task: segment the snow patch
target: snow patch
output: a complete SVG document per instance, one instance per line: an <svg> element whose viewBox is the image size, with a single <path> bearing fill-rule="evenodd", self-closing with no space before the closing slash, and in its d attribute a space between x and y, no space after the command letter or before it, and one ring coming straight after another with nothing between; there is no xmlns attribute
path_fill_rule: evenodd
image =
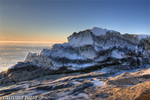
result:
<svg viewBox="0 0 150 100"><path fill-rule="evenodd" d="M107 34L106 33L104 29L96 27L94 27L89 30L96 36L99 36Z"/></svg>
<svg viewBox="0 0 150 100"><path fill-rule="evenodd" d="M94 86L104 86L104 82L94 78L94 80L92 81L94 84Z"/></svg>
<svg viewBox="0 0 150 100"><path fill-rule="evenodd" d="M150 35L140 34L142 35L138 35L138 39L140 40L143 39L150 38Z"/></svg>
<svg viewBox="0 0 150 100"><path fill-rule="evenodd" d="M123 58L123 55L126 55L122 52L117 51L119 50L114 50L113 49L112 54L111 56L115 58L120 58L118 59Z"/></svg>
<svg viewBox="0 0 150 100"><path fill-rule="evenodd" d="M105 32L114 33L120 33L120 32L112 30L109 30L105 29Z"/></svg>
<svg viewBox="0 0 150 100"><path fill-rule="evenodd" d="M71 83L75 84L75 85L80 83L81 82L74 81Z"/></svg>

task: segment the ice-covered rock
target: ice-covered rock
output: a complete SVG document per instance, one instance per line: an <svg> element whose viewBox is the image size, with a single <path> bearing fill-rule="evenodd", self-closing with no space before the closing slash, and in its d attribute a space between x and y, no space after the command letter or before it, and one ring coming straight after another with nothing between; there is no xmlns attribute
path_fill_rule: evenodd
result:
<svg viewBox="0 0 150 100"><path fill-rule="evenodd" d="M61 72L62 71L66 73L68 72L75 71L86 71L99 69L112 65L132 66L136 67L140 67L150 63L149 61L150 51L149 52L150 44L150 40L149 38L143 39L140 40L137 36L137 35L126 34L122 34L119 32L113 30L109 30L96 27L91 28L93 29L88 29L84 31L81 31L77 33L75 32L71 35L68 38L68 43L59 44L55 44L49 49L44 49L39 53L28 53L23 63L19 63L9 68L10 73L11 72L22 69L27 69L24 67L39 67L38 69L42 68L50 70L50 71L57 70L57 72ZM55 73L48 72L48 74L53 74ZM8 76L6 75L2 75L2 77L4 76Z"/></svg>
<svg viewBox="0 0 150 100"><path fill-rule="evenodd" d="M124 65L130 65L131 61L120 61L117 59L126 59L134 57L144 55L142 54L147 54L147 50L149 47L149 42L146 40L140 40L137 35L123 34L119 34L121 33L113 30L109 30L96 27L93 27L93 28L78 32L79 33L74 32L73 34L68 37L68 43L58 44L54 44L51 49L43 49L39 54L33 53L34 54L30 53L26 56L25 62L32 62L32 63L41 65L45 67L49 67L51 69L58 69L61 67L65 66L69 68L69 69L78 70L82 68L86 68L87 67L100 65L103 63L99 63L105 61L106 64L108 59L109 65L111 61L112 64L117 62ZM142 60L140 60L140 64L136 64L137 62L136 63L135 61L135 65L139 65L143 64ZM109 57L113 58L114 60L109 61ZM139 61L138 60L134 60L137 61Z"/></svg>
<svg viewBox="0 0 150 100"><path fill-rule="evenodd" d="M88 45L93 45L94 43L94 38L92 37L94 37L92 32L88 30L84 31L82 31L78 33L74 33L70 36L68 38L69 45L71 45L73 47L78 47Z"/></svg>
<svg viewBox="0 0 150 100"><path fill-rule="evenodd" d="M136 36L135 38L134 35L131 35L127 34L121 35L119 32L111 30L108 30L104 29L106 30L99 28L95 27L90 30L87 30L79 32L80 33L75 33L68 37L68 42L70 46L75 47L79 47L92 45L94 48L98 48L107 49L115 47L119 47L123 48L126 47L130 49L135 49L137 44L138 44L139 41ZM98 49L94 49L97 51L98 51Z"/></svg>

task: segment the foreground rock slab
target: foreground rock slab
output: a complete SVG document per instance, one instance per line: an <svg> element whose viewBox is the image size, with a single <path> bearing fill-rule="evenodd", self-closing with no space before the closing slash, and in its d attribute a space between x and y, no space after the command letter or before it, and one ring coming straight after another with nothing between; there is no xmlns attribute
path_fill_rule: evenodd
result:
<svg viewBox="0 0 150 100"><path fill-rule="evenodd" d="M29 97L30 96L34 96L40 100L149 100L150 96L150 78L144 75L148 75L150 68L146 69L138 69L138 71L130 72L123 72L116 76L112 75L114 74L105 75L105 73L101 73L102 70L105 70L103 69L98 71L84 74L77 73L76 75L70 75L62 77L58 75L58 79L51 78L55 76L50 75L39 78L29 81L19 82L13 85L5 86L1 87L0 92L0 99L5 98L7 98L13 96L15 97L20 96L25 96ZM135 83L131 85L131 84L125 81L127 79L123 79L123 77L132 77L130 76L140 78L138 79L143 78L143 81L138 83L139 82L135 82ZM117 80L121 83L126 82L125 84L108 84L108 80L109 81L113 79ZM132 78L129 80L132 81ZM34 97L33 99L30 100L34 100ZM47 77L47 79L44 78ZM146 81L145 78L145 77L146 77ZM122 80L119 79L121 78Z"/></svg>

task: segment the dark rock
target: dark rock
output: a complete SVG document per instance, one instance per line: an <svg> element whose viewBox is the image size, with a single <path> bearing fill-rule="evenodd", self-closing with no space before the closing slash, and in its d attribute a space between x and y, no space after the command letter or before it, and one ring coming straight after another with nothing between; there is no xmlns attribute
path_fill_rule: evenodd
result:
<svg viewBox="0 0 150 100"><path fill-rule="evenodd" d="M71 91L71 94L82 91L87 88L94 85L92 84L94 83L88 82L84 82L84 83L78 86L76 86L76 87L73 91L72 93Z"/></svg>

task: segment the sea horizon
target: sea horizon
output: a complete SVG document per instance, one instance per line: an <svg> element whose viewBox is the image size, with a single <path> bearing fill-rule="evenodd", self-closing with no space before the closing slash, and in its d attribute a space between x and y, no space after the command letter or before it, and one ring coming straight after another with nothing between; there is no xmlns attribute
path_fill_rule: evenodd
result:
<svg viewBox="0 0 150 100"><path fill-rule="evenodd" d="M0 72L5 70L10 67L16 64L16 63L22 61L20 62L24 61L25 58L28 52L34 53L38 53L43 49L50 49L53 44L54 44L56 43L40 42L15 42L17 41L12 42L8 41L2 42L0 40Z"/></svg>

